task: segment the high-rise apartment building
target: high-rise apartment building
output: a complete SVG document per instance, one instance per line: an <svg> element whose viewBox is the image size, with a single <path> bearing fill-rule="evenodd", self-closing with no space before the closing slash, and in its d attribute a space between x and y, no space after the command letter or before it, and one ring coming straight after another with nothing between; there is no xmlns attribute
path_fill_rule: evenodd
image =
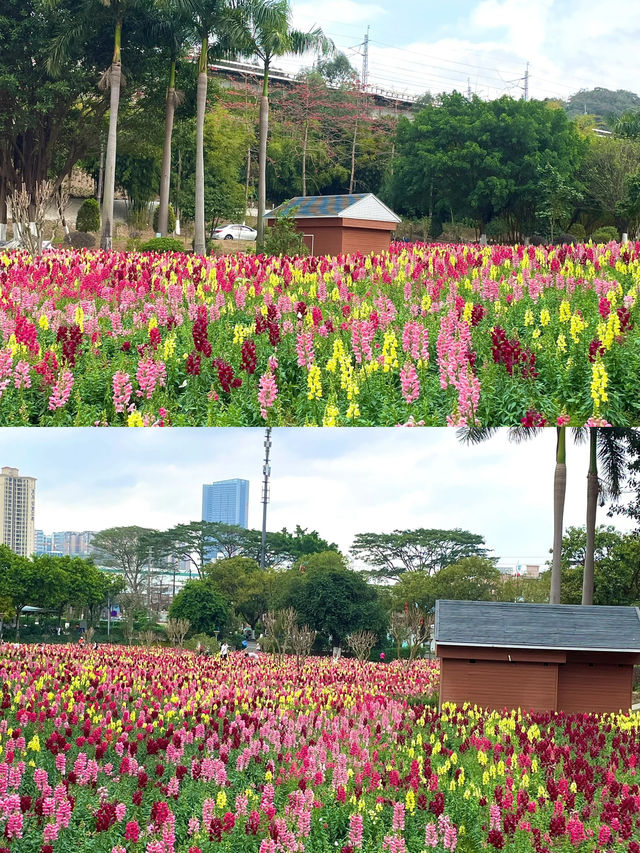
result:
<svg viewBox="0 0 640 853"><path fill-rule="evenodd" d="M219 522L248 528L249 481L241 479L231 479L203 485L202 508L202 521Z"/></svg>
<svg viewBox="0 0 640 853"><path fill-rule="evenodd" d="M20 476L18 469L10 467L2 467L0 471L0 544L6 545L17 554L28 557L34 553L36 544L35 531L35 494L36 478Z"/></svg>
<svg viewBox="0 0 640 853"><path fill-rule="evenodd" d="M46 534L41 530L35 530L36 540L35 554L52 554L66 556L73 556L88 557L91 553L91 542L95 533L91 531L59 531L52 534Z"/></svg>

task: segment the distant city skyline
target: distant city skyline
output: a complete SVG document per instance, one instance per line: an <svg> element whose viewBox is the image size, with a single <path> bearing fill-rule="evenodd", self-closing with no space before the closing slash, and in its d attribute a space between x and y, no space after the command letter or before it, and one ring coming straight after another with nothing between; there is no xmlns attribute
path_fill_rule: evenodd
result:
<svg viewBox="0 0 640 853"><path fill-rule="evenodd" d="M248 528L249 484L248 480L237 478L233 478L202 485L202 521L219 522Z"/></svg>
<svg viewBox="0 0 640 853"><path fill-rule="evenodd" d="M348 553L356 533L425 527L450 529L459 527L481 535L501 566L546 565L552 543L555 430L544 431L529 443L513 444L502 429L490 440L474 447L461 444L452 429L276 429L272 433L272 473L268 528L274 531L299 524L318 533ZM6 428L0 431L0 461L7 461L38 476L37 525L42 530L96 530L131 524L161 529L200 519L203 471L217 482L231 477L250 481L248 527L258 529L261 518L260 490L264 433L263 429L97 430L30 430ZM585 525L588 446L568 443L565 527ZM622 532L632 527L624 517L607 518L606 507L598 508L598 524L612 524Z"/></svg>

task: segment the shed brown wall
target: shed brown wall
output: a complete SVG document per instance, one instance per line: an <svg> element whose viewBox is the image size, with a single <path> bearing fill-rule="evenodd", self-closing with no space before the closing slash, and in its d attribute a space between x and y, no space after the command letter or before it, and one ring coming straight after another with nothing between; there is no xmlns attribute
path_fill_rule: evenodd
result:
<svg viewBox="0 0 640 853"><path fill-rule="evenodd" d="M461 704L468 702L490 709L514 708L518 707L529 710L549 710L556 708L558 667L557 663L508 662L492 661L476 659L476 664L465 659L441 658L440 691L440 700Z"/></svg>
<svg viewBox="0 0 640 853"><path fill-rule="evenodd" d="M367 254L371 252L380 252L389 248L391 236L391 232L395 230L395 223L381 222L366 220L347 220L335 217L320 219L295 219L296 229L304 235L313 235L313 249L309 238L305 240L310 251L315 255L337 255L356 252ZM267 225L272 226L275 220L267 220Z"/></svg>
<svg viewBox="0 0 640 853"><path fill-rule="evenodd" d="M622 710L626 712L631 708L632 698L633 664L596 664L569 662L558 667L558 699L557 710L572 713L594 712L599 713L614 713Z"/></svg>

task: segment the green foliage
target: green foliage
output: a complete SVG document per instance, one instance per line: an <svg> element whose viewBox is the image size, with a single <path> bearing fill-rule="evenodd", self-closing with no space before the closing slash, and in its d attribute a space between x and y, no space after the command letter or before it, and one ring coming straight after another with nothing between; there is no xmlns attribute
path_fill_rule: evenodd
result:
<svg viewBox="0 0 640 853"><path fill-rule="evenodd" d="M612 241L617 241L619 238L619 234L617 228L610 226L604 226L595 230L591 235L591 240L595 243L608 243Z"/></svg>
<svg viewBox="0 0 640 853"><path fill-rule="evenodd" d="M173 253L175 252L182 253L185 251L183 243L177 239L168 237L153 238L140 245L139 251L144 252L158 252L156 253L169 252Z"/></svg>
<svg viewBox="0 0 640 853"><path fill-rule="evenodd" d="M168 233L174 233L176 226L176 216L172 205L168 204ZM154 211L152 225L153 225L153 229L156 233L158 232L159 210L159 206L156 206Z"/></svg>
<svg viewBox="0 0 640 853"><path fill-rule="evenodd" d="M203 633L212 636L216 630L223 635L231 619L231 609L228 600L215 590L212 584L203 580L193 580L187 582L183 588L174 598L169 610L169 618L177 619L184 618L190 620L190 635Z"/></svg>
<svg viewBox="0 0 640 853"><path fill-rule="evenodd" d="M619 89L615 91L600 87L589 90L581 90L569 97L563 106L570 117L578 116L586 112L600 120L619 116L626 111L640 108L640 97L631 91Z"/></svg>
<svg viewBox="0 0 640 853"><path fill-rule="evenodd" d="M265 228L265 241L264 250L267 255L280 256L298 256L308 254L308 250L303 238L303 234L297 230L293 211L285 215L278 215L273 226Z"/></svg>
<svg viewBox="0 0 640 853"><path fill-rule="evenodd" d="M192 651L197 651L206 654L214 655L219 653L220 645L215 636L211 636L203 633L193 635L186 640L183 647Z"/></svg>
<svg viewBox="0 0 640 853"><path fill-rule="evenodd" d="M364 533L356 535L351 549L354 556L360 559L369 566L371 575L382 578L399 578L404 572L424 571L430 574L466 557L486 557L487 553L482 536L459 529L450 530L418 529L404 531L396 530L391 533Z"/></svg>
<svg viewBox="0 0 640 853"><path fill-rule="evenodd" d="M475 97L470 100L457 93L441 95L435 102L419 111L412 122L403 117L398 124L393 179L390 186L389 201L398 212L414 216L433 214L433 222L471 217L482 232L486 223L501 216L509 223L509 237L513 240L531 232L539 206L545 197L545 183L548 169L553 169L561 189L573 192L579 190L574 178L588 145L560 109L551 109L539 101L516 101L507 97L488 102Z"/></svg>
<svg viewBox="0 0 640 853"><path fill-rule="evenodd" d="M360 574L344 567L344 560L340 554L330 551L310 557L303 572L299 569L293 568L278 578L278 588L275 593L277 610L292 606L298 614L300 624L305 624L324 635L325 640L330 636L334 645L340 645L348 633L362 629L371 631L381 637L386 629L386 619L375 587L368 584Z"/></svg>
<svg viewBox="0 0 640 853"><path fill-rule="evenodd" d="M254 625L259 617L268 610L268 595L272 580L271 573L261 571L257 562L249 558L240 556L215 561L207 566L205 573L206 577L219 592L232 602L237 613L250 625Z"/></svg>
<svg viewBox="0 0 640 853"><path fill-rule="evenodd" d="M584 242L586 239L586 233L584 225L578 222L576 222L569 226L568 230L570 234L574 237L575 242Z"/></svg>
<svg viewBox="0 0 640 853"><path fill-rule="evenodd" d="M87 198L81 206L78 212L76 220L76 227L77 231L86 233L91 232L100 232L100 207L98 201L94 198Z"/></svg>

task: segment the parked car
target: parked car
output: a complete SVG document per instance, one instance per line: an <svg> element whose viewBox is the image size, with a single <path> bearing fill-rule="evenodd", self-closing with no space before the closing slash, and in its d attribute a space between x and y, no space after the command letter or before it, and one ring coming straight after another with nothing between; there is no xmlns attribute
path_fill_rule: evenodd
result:
<svg viewBox="0 0 640 853"><path fill-rule="evenodd" d="M228 240L233 239L251 241L255 241L257 237L257 231L249 226L238 224L230 224L215 228L211 235L212 239L223 239Z"/></svg>

